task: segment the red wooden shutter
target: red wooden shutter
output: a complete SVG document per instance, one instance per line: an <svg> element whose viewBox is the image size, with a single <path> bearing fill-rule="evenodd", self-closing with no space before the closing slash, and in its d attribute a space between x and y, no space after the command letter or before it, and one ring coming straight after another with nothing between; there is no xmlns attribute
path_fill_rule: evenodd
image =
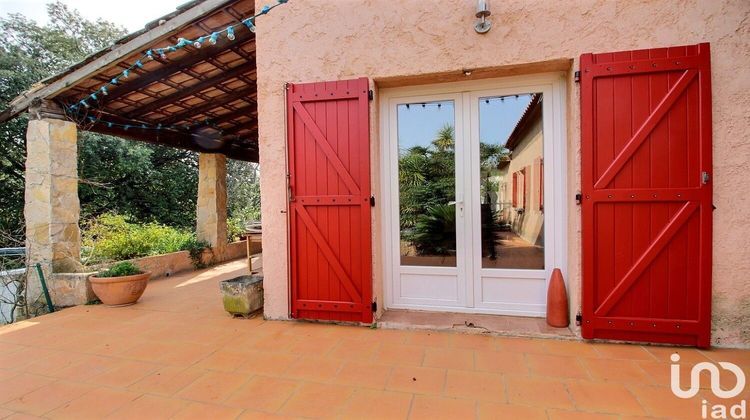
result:
<svg viewBox="0 0 750 420"><path fill-rule="evenodd" d="M512 177L512 198L511 196L512 203L511 203L513 208L516 208L517 206L518 183L518 174L517 172L513 172Z"/></svg>
<svg viewBox="0 0 750 420"><path fill-rule="evenodd" d="M290 84L287 91L290 204L291 315L296 318L372 322L371 301L372 297L371 206L368 79L362 78L354 80L298 84Z"/></svg>
<svg viewBox="0 0 750 420"><path fill-rule="evenodd" d="M684 344L708 347L710 342L711 288L712 190L710 53L708 44L688 46L581 55L583 241L583 337Z"/></svg>

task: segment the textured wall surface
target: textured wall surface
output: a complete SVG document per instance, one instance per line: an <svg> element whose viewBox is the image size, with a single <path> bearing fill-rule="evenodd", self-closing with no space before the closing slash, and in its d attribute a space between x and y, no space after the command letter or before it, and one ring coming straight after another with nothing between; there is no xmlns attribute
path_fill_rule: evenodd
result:
<svg viewBox="0 0 750 420"><path fill-rule="evenodd" d="M199 158L199 181L198 185L196 229L197 237L210 243L218 260L223 260L227 241L227 198L226 181L227 173L225 156L221 154L200 153Z"/></svg>
<svg viewBox="0 0 750 420"><path fill-rule="evenodd" d="M493 29L484 36L473 32L475 0L295 0L258 20L257 51L261 173L266 315L272 318L288 317L288 294L284 105L284 83L332 80L365 76L375 80L376 88L400 79L423 83L460 77L462 69L475 69L469 79L488 74L476 69L506 67L517 74L519 65L570 59L576 69L580 54L711 42L712 55L714 162L715 196L713 338L715 345L750 346L750 229L746 222L750 217L750 184L747 180L747 168L750 157L750 52L750 3L746 0L657 0L639 1L583 0L562 2L529 0L492 2ZM579 89L568 73L567 127L569 158L569 193L580 189L580 136ZM569 206L569 262L568 272L572 312L578 309L580 292L580 210L571 199ZM382 268L376 266L381 256L376 255L374 292L382 290ZM378 145L377 112L372 112L372 143ZM377 182L377 154L373 154L373 179ZM374 240L379 241L378 219L376 214ZM258 9L266 2L257 0Z"/></svg>

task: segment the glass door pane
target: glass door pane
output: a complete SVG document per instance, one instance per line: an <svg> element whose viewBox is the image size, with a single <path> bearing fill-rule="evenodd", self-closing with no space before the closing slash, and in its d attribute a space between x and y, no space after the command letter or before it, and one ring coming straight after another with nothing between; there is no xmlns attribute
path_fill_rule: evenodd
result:
<svg viewBox="0 0 750 420"><path fill-rule="evenodd" d="M398 168L400 236L400 261L402 266L423 266L456 267L457 249L456 224L456 198L455 103L451 100L397 104Z"/></svg>
<svg viewBox="0 0 750 420"><path fill-rule="evenodd" d="M479 97L479 160L480 174L478 199L481 217L481 268L498 269L544 269L544 210L543 187L544 180L542 98L541 92L517 95L486 97Z"/></svg>

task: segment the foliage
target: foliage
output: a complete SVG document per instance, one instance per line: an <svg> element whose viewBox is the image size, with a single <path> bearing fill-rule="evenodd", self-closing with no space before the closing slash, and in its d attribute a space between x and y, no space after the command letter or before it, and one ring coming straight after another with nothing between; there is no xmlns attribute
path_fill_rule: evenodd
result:
<svg viewBox="0 0 750 420"><path fill-rule="evenodd" d="M210 245L207 241L199 240L194 237L192 237L189 241L185 243L183 249L188 251L193 265L197 269L206 267L202 257L205 250L210 249Z"/></svg>
<svg viewBox="0 0 750 420"><path fill-rule="evenodd" d="M97 273L96 276L102 278L121 277L142 274L142 271L132 263L127 261L123 261L115 264L108 269Z"/></svg>
<svg viewBox="0 0 750 420"><path fill-rule="evenodd" d="M0 44L0 109L5 109L12 99L28 89L35 83L62 70L89 55L109 45L116 39L125 34L125 30L111 23L99 20L95 22L86 20L77 11L69 9L61 1L47 5L50 22L47 26L40 26L33 21L14 13L0 20L0 28L4 42ZM26 117L19 117L0 126L0 141L3 145L3 152L0 156L0 230L13 234L12 238L5 236L0 237L0 246L8 246L13 239L23 238L23 224L25 141Z"/></svg>
<svg viewBox="0 0 750 420"><path fill-rule="evenodd" d="M259 164L253 163L231 160L227 164L227 181L228 203L228 212L229 218L235 220L235 224L241 227L244 234L244 225L248 222L261 221L260 194L260 185L259 181L260 175Z"/></svg>
<svg viewBox="0 0 750 420"><path fill-rule="evenodd" d="M453 126L445 125L436 132L434 139L428 147L414 146L401 153L399 159L400 209L401 239L411 244L419 255L449 255L455 252L456 245L455 212L456 189L455 182L455 131ZM508 154L508 150L501 146L480 142L480 163L483 174L489 173L497 168L500 161ZM481 186L483 195L492 190L497 191L497 182L488 179Z"/></svg>
<svg viewBox="0 0 750 420"><path fill-rule="evenodd" d="M88 264L110 261L124 260L152 255L158 255L188 249L195 240L193 234L187 231L154 223L141 224L135 223L128 217L111 213L106 213L85 224L82 233L82 242L84 249L84 261Z"/></svg>

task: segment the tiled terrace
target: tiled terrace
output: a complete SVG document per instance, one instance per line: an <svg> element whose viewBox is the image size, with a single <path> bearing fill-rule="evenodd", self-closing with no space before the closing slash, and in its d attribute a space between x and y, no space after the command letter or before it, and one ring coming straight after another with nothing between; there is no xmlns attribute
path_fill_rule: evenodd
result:
<svg viewBox="0 0 750 420"><path fill-rule="evenodd" d="M244 262L233 262L206 270L154 281L138 305L122 308L83 305L0 329L0 418L116 418L129 419L174 418L262 418L270 416L364 418L450 418L577 419L643 417L699 418L701 396L716 402L707 389L691 400L678 400L669 391L669 357L674 348L629 345L588 344L572 341L500 337L442 332L390 330L293 322L233 319L224 314L220 305L217 281L244 273ZM736 362L750 373L750 351L678 349L683 362L720 360Z"/></svg>

